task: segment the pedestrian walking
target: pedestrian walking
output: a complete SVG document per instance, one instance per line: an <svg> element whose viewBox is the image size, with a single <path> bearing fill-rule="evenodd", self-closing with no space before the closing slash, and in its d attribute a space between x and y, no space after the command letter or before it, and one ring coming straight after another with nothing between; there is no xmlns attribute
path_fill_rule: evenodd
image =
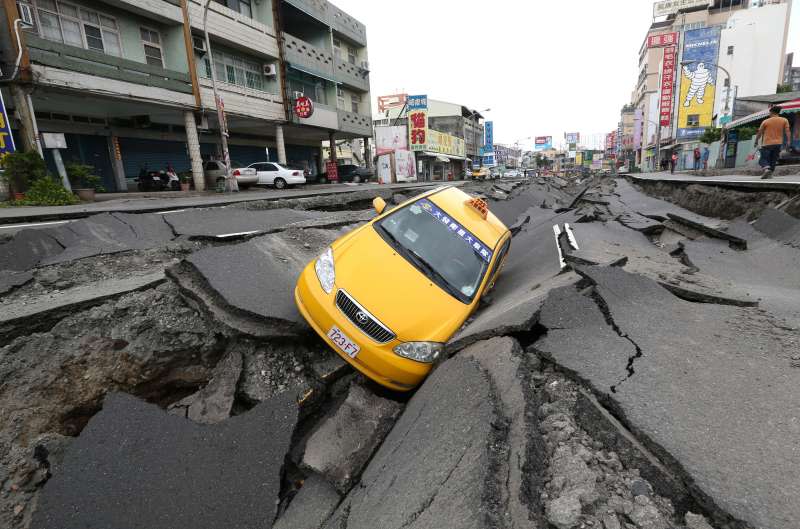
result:
<svg viewBox="0 0 800 529"><path fill-rule="evenodd" d="M764 170L761 179L771 179L778 161L781 149L784 143L784 137L788 139L791 138L790 126L788 120L780 116L780 107L776 105L769 109L770 116L761 125L756 136L755 147L761 142L761 158L769 165Z"/></svg>
<svg viewBox="0 0 800 529"><path fill-rule="evenodd" d="M703 167L704 173L707 171L708 167L708 163L710 155L710 151L708 146L705 146L703 150L702 157Z"/></svg>
<svg viewBox="0 0 800 529"><path fill-rule="evenodd" d="M674 174L675 168L677 163L678 157L676 153L673 153L670 158L669 163L670 167L670 171L673 175Z"/></svg>
<svg viewBox="0 0 800 529"><path fill-rule="evenodd" d="M699 170L701 161L701 152L699 146L694 148L693 155L693 169L696 174L698 170Z"/></svg>

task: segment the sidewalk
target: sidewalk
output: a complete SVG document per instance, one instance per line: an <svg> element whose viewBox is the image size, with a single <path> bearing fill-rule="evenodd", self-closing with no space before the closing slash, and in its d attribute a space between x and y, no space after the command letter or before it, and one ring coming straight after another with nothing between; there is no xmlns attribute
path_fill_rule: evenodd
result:
<svg viewBox="0 0 800 529"><path fill-rule="evenodd" d="M770 179L762 180L760 176L737 174L710 176L704 176L689 170L672 174L668 172L646 173L634 173L623 175L633 181L657 181L698 184L716 186L758 190L778 190L800 192L800 173L796 174L776 176Z"/></svg>
<svg viewBox="0 0 800 529"><path fill-rule="evenodd" d="M398 190L439 186L444 184L461 185L466 181L454 181L452 182L425 182L394 184L332 184L309 186L301 189L279 190L248 190L235 193L200 193L168 192L117 194L111 199L102 199L96 202L67 206L32 206L0 208L0 224L81 218L100 213L109 212L141 213L192 208L210 207L264 200L275 200L287 198L296 198L383 189Z"/></svg>

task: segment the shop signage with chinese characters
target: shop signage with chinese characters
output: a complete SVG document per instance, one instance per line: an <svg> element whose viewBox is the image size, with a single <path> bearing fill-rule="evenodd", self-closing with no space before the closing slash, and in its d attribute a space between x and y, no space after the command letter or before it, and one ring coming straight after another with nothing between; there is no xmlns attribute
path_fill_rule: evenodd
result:
<svg viewBox="0 0 800 529"><path fill-rule="evenodd" d="M430 129L427 132L427 145L425 150L431 152L445 154L461 158L465 158L466 154L466 145L463 139L437 131Z"/></svg>
<svg viewBox="0 0 800 529"><path fill-rule="evenodd" d="M671 125L674 96L675 72L677 46L664 47L664 53L662 67L660 110L660 122L661 126L667 127Z"/></svg>
<svg viewBox="0 0 800 529"><path fill-rule="evenodd" d="M675 46L678 42L678 34L679 33L675 32L668 33L648 36L647 41L647 48L653 48Z"/></svg>
<svg viewBox="0 0 800 529"><path fill-rule="evenodd" d="M535 150L546 150L552 148L552 136L541 136L535 138Z"/></svg>
<svg viewBox="0 0 800 529"><path fill-rule="evenodd" d="M4 154L13 153L16 151L15 145L11 129L11 125L9 121L4 101L2 97L2 93L0 93L0 155Z"/></svg>
<svg viewBox="0 0 800 529"><path fill-rule="evenodd" d="M414 95L407 98L409 145L411 151L422 151L426 150L428 139L427 100L427 95Z"/></svg>
<svg viewBox="0 0 800 529"><path fill-rule="evenodd" d="M699 7L709 7L714 5L714 0L661 0L654 3L653 12L653 16L656 17L664 16L676 13L683 10Z"/></svg>
<svg viewBox="0 0 800 529"><path fill-rule="evenodd" d="M313 103L311 99L305 96L301 96L296 98L294 104L294 111L296 115L300 118L305 119L310 117L313 115L314 109Z"/></svg>

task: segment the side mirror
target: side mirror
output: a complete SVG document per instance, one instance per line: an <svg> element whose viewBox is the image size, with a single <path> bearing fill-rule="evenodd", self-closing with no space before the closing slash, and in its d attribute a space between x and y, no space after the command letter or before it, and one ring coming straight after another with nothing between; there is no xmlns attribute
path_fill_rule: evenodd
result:
<svg viewBox="0 0 800 529"><path fill-rule="evenodd" d="M376 197L375 199L374 197L372 204L378 215L380 215L385 210L386 206L386 202L380 197Z"/></svg>

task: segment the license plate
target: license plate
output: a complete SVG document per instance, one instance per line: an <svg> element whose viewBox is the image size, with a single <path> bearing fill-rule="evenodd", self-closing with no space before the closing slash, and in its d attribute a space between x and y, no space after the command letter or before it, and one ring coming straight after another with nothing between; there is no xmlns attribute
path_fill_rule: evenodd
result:
<svg viewBox="0 0 800 529"><path fill-rule="evenodd" d="M355 358L360 351L360 347L352 340L343 333L337 326L333 326L329 331L327 335L335 345L351 358Z"/></svg>

